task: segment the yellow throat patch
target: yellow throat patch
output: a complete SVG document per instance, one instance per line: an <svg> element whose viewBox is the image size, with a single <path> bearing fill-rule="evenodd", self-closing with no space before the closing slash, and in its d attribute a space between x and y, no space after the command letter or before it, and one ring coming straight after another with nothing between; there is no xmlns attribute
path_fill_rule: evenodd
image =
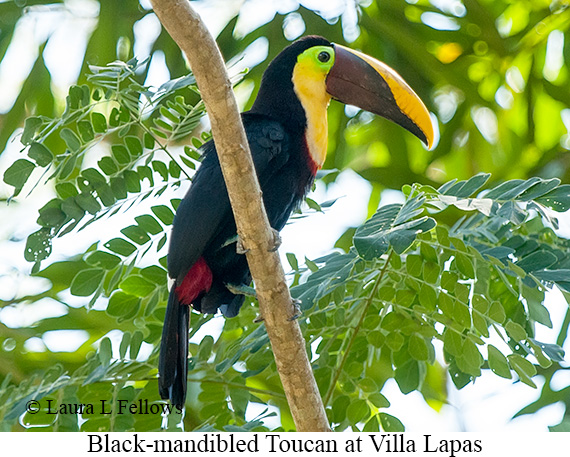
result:
<svg viewBox="0 0 570 457"><path fill-rule="evenodd" d="M314 60L302 54L299 58L294 68L292 79L295 92L305 112L307 124L306 135L306 140L310 156L320 169L325 161L328 141L328 133L327 110L331 97L327 92L325 81L328 70L322 68L315 64Z"/></svg>

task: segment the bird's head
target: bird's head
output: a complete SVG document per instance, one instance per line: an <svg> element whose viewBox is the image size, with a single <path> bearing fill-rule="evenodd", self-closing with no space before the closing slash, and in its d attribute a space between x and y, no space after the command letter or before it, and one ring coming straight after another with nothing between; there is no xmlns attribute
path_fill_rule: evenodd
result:
<svg viewBox="0 0 570 457"><path fill-rule="evenodd" d="M254 110L261 97L259 105L263 104L265 99L271 98L278 103L286 97L285 91L292 89L299 100L306 115L316 106L326 106L331 97L346 104L354 105L362 109L381 116L403 127L418 137L429 147L433 146L434 130L429 113L423 102L397 72L378 60L365 54L328 41L319 36L308 36L297 41L283 50L273 61L265 72L259 96L254 105Z"/></svg>

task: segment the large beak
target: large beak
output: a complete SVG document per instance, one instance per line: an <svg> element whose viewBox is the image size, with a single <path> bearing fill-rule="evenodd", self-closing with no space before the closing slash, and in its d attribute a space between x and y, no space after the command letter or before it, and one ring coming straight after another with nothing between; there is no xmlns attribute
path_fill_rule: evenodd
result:
<svg viewBox="0 0 570 457"><path fill-rule="evenodd" d="M326 78L326 84L327 92L334 98L346 104L354 105L365 110L381 116L398 124L408 130L419 138L431 149L434 139L434 129L427 109L421 100L397 72L381 62L360 52L352 50L334 43L335 55L335 61Z"/></svg>

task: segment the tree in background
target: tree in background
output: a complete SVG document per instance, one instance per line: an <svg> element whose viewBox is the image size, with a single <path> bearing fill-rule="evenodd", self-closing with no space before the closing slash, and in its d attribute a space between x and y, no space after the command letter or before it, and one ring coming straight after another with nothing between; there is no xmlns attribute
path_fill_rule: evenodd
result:
<svg viewBox="0 0 570 457"><path fill-rule="evenodd" d="M486 370L533 386L536 373L545 379L539 399L519 412L523 415L560 401L566 403L566 417L555 429L568 430L568 387L554 390L550 382L555 375L566 371L562 350L570 322L568 312L555 343L535 340L535 325L551 326L546 291L559 289L568 302L570 287L569 244L558 229L554 212L570 208L569 175L568 46L564 46L570 15L565 2L405 2L388 0L345 7L333 13L319 13L295 5L249 31L245 18L252 1L242 5L223 27L216 39L228 63L267 47L267 58L239 77L238 93L250 103L266 63L300 33L318 34L389 62L409 81L439 120L440 141L431 152L384 120L333 103L329 111L329 151L322 180L327 185L349 167L372 184L368 222L348 230L334 245L342 251L301 264L289 254L293 295L302 299L304 314L300 321L331 424L335 429L402 430L402 422L383 411L390 403L380 390L393 377L404 394L418 389L430 405L439 408L447 399L447 378L460 389ZM87 42L78 81L63 98L54 81L57 70L48 51L58 37L55 29L40 37L38 56L11 109L0 115L2 160L8 212L22 208L39 216L23 242L6 233L7 250L15 244L33 266L31 279L14 296L2 296L0 414L5 431L40 426L56 430L153 430L161 428L161 415L84 415L80 424L75 415L24 414L27 399L54 400L58 403L88 403L101 399L157 402L156 356L167 291L163 249L178 200L170 190L186 186L199 160L198 147L209 136L201 131L202 104L178 48L163 30L140 52L155 19L145 3L99 1L0 3L0 54L2 71L25 25L50 15L87 19L93 28ZM171 413L165 426L173 429L183 420L185 430L264 429L270 409L248 423L244 414L251 404L276 406L283 429L293 428L263 326L253 323L256 308L250 299L238 317L224 321L220 337L207 336L191 347L190 395L184 417ZM84 329L88 337L76 352L48 351L41 338L56 329ZM6 326L5 309L26 310L37 304L57 303L66 310L21 326ZM56 248L76 233L95 229L90 248L65 257ZM172 79L158 88L145 86L149 72L163 56ZM406 202L378 207L384 189L402 189ZM191 337L213 318L192 313ZM0 273L10 282L19 274L8 266ZM28 193L41 195L41 208L31 206ZM308 208L321 209L308 199ZM445 364L434 355L443 352ZM120 342L114 349L109 336Z"/></svg>

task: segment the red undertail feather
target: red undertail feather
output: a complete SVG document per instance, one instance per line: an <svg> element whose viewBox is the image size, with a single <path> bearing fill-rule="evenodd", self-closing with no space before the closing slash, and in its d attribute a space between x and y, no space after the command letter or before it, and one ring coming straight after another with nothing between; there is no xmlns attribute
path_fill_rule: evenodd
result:
<svg viewBox="0 0 570 457"><path fill-rule="evenodd" d="M190 269L182 282L175 290L177 297L182 304L190 305L202 292L207 292L210 290L212 283L212 273L209 267L203 258L201 256L196 263Z"/></svg>

